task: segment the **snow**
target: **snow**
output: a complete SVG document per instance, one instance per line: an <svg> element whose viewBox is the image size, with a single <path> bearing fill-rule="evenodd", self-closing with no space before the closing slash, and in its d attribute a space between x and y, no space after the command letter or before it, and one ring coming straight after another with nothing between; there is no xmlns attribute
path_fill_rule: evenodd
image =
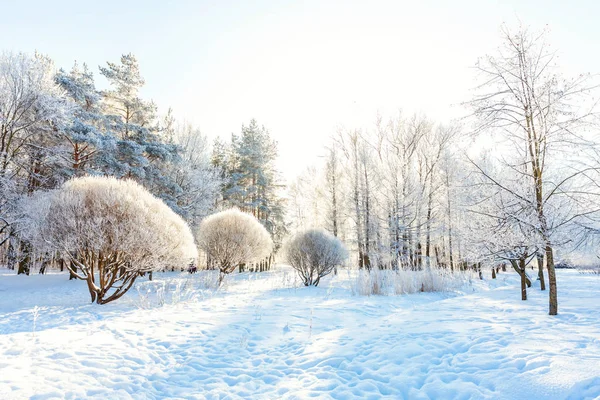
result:
<svg viewBox="0 0 600 400"><path fill-rule="evenodd" d="M325 398L346 399L432 399L437 398L472 399L592 399L600 397L600 276L562 270L558 271L560 314L556 317L547 316L547 293L533 287L526 302L521 301L516 273L501 273L498 280L474 281L461 292L368 297L351 295L352 276L345 272L324 280L319 288L300 288L291 270L281 267L275 272L229 276L225 287L218 291L203 288L206 278L202 273L193 275L176 273L156 274L153 282L142 280L120 301L101 306L91 304L84 282L68 280L65 274L23 277L0 271L0 399L102 398L121 399L218 399L222 398L283 399Z"/></svg>

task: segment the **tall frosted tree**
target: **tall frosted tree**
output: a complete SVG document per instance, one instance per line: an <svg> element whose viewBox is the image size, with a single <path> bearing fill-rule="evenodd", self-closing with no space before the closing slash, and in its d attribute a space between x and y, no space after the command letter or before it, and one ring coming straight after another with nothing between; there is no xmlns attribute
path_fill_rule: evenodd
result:
<svg viewBox="0 0 600 400"><path fill-rule="evenodd" d="M61 156L66 162L64 173L69 176L81 176L87 173L103 173L100 167L94 160L99 154L106 151L110 152L114 148L115 142L113 135L105 130L107 121L101 109L101 96L95 85L93 74L85 63L81 67L76 63L68 73L61 68L56 75L55 80L70 98L73 104L73 117L71 122L65 129L63 135L68 144Z"/></svg>
<svg viewBox="0 0 600 400"><path fill-rule="evenodd" d="M181 212L172 193L181 190L165 171L167 164L176 160L179 155L177 146L167 140L156 117L157 109L153 102L144 100L138 95L145 82L141 75L138 62L134 55L128 54L121 57L120 63L107 62L107 67L100 67L100 73L109 81L110 89L101 93L103 97L102 106L107 118L107 129L112 132L115 142L113 151L103 152L98 161L103 163L102 169L112 176L132 178L146 186L152 193L160 197L177 212Z"/></svg>
<svg viewBox="0 0 600 400"><path fill-rule="evenodd" d="M182 215L193 228L197 227L201 220L212 212L216 208L223 182L221 169L211 164L209 146L206 136L197 128L189 124L175 124L171 130L170 136L174 143L178 146L179 156L177 160L169 164L166 172L174 183L173 188L177 189L170 193Z"/></svg>
<svg viewBox="0 0 600 400"><path fill-rule="evenodd" d="M327 200L327 227L336 239L340 230L340 219L341 221L340 205L341 201L340 196L340 164L339 155L334 146L330 146L327 150L327 160L325 169Z"/></svg>
<svg viewBox="0 0 600 400"><path fill-rule="evenodd" d="M38 53L31 55L20 53L2 53L0 59L0 244L9 242L6 251L6 264L13 269L18 262L19 272L28 273L30 263L29 244L25 241L20 241L15 226L19 213L17 204L20 197L41 188L51 188L57 184L56 166L60 164L58 157L62 132L69 121L71 108L63 92L54 81L54 64L49 58Z"/></svg>
<svg viewBox="0 0 600 400"><path fill-rule="evenodd" d="M53 80L55 66L49 58L37 53L33 56L25 54L3 53L0 57L0 176L13 178L20 176L26 179L29 192L45 184L44 180L51 178L45 166L52 155L50 149L56 145L60 133L70 116L69 106L63 93Z"/></svg>
<svg viewBox="0 0 600 400"><path fill-rule="evenodd" d="M555 52L548 46L546 32L535 33L523 26L513 31L503 25L502 30L502 44L497 53L482 58L477 65L483 82L470 104L477 119L477 130L509 144L514 158L505 162L508 166L523 165L527 168L521 172L528 179L532 196L524 198L518 196L516 190L499 176L493 176L481 168L481 172L492 182L506 193L527 204L535 224L535 236L531 237L532 242L538 242L543 249L549 279L549 315L558 314L557 282L554 264L554 247L561 242L559 236L560 230L564 225L587 216L597 207L582 206L581 198L589 197L590 188L597 187L596 180L590 177L598 169L585 167L585 159L595 159L596 143L590 140L590 129L596 122L595 100L593 96L597 87L588 75L582 74L572 79L565 79L558 73ZM581 190L581 181L588 181L585 189Z"/></svg>
<svg viewBox="0 0 600 400"><path fill-rule="evenodd" d="M155 131L156 115L157 110L155 104L144 100L139 97L139 90L144 86L145 82L140 73L139 65L135 56L130 53L122 56L119 63L107 62L107 67L100 67L100 72L109 82L111 89L103 92L107 113L119 117L114 120L115 124L114 128L120 135L121 139L134 138L142 132L143 128L150 132Z"/></svg>
<svg viewBox="0 0 600 400"><path fill-rule="evenodd" d="M276 247L281 244L281 238L285 235L286 231L284 220L283 200L280 195L281 186L278 181L278 172L275 166L275 162L277 155L277 143L271 138L267 129L263 126L259 126L257 121L253 119L248 126L243 124L240 135L232 135L231 143L229 149L218 141L213 150L212 164L222 169L225 177L223 188L223 200L227 207L236 207L255 216L273 237Z"/></svg>

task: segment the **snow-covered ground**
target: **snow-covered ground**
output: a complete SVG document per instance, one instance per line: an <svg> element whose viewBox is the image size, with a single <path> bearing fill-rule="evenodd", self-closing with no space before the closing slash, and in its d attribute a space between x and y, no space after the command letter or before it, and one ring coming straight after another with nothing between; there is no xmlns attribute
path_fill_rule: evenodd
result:
<svg viewBox="0 0 600 400"><path fill-rule="evenodd" d="M353 296L350 277L344 272L314 288L295 287L294 275L284 267L276 272L232 276L224 289L217 292L201 289L203 274L157 274L153 282L142 280L122 300L103 306L91 305L84 282L67 280L66 274L23 277L0 271L0 399L100 398L105 399L205 398L300 399L308 398L365 399L458 399L465 398L522 399L600 398L600 275L581 275L574 271L559 271L559 317L547 316L547 293L532 287L529 301L521 302L516 273L504 273L495 281L474 282L460 293L423 293L400 296Z"/></svg>

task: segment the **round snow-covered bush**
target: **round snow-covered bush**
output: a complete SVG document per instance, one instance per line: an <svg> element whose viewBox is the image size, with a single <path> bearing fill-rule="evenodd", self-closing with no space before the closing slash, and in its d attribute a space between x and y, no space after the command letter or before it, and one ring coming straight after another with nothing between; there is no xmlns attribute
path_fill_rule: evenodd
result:
<svg viewBox="0 0 600 400"><path fill-rule="evenodd" d="M233 272L240 264L258 261L265 258L271 253L273 246L272 239L267 231L254 216L243 212L237 209L230 209L212 215L204 219L199 226L197 238L199 248L205 252L208 258L218 266L220 273L219 283L226 274Z"/></svg>
<svg viewBox="0 0 600 400"><path fill-rule="evenodd" d="M192 233L186 222L165 204L136 182L108 177L85 177L68 180L60 189L35 195L25 203L26 224L25 231L35 247L58 251L70 259L69 268L76 277L87 281L92 300L103 304L121 297L141 274L169 267L184 267L197 258L197 251Z"/></svg>
<svg viewBox="0 0 600 400"><path fill-rule="evenodd" d="M298 233L291 238L285 246L285 256L288 263L297 271L305 286L313 285L318 286L320 279L333 271L335 267L343 265L348 257L348 252L343 244L339 239L328 233L322 230L311 229Z"/></svg>

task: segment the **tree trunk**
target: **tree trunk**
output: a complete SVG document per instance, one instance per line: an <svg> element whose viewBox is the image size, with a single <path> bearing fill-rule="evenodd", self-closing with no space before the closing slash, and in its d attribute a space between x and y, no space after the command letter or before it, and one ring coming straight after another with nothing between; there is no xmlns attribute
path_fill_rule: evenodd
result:
<svg viewBox="0 0 600 400"><path fill-rule="evenodd" d="M537 255L538 273L538 279L540 282L540 287L542 291L545 291L546 287L545 286L545 280L543 270L543 257L542 253Z"/></svg>
<svg viewBox="0 0 600 400"><path fill-rule="evenodd" d="M118 299L124 295L132 286L135 280L141 273L133 272L125 272L126 276L122 276L121 279L122 279L121 288L118 289L109 296L105 297L106 294L112 285L101 289L101 293L97 296L97 304L102 305Z"/></svg>
<svg viewBox="0 0 600 400"><path fill-rule="evenodd" d="M328 165L330 181L331 196L332 204L332 228L334 237L338 236L338 220L337 199L337 156L333 147L330 151L330 159Z"/></svg>
<svg viewBox="0 0 600 400"><path fill-rule="evenodd" d="M557 315L558 306L557 305L557 288L555 268L554 266L553 251L552 247L548 244L546 247L546 265L548 272L548 277L550 289L549 292L549 315Z"/></svg>
<svg viewBox="0 0 600 400"><path fill-rule="evenodd" d="M363 168L365 183L365 195L364 193L365 204L365 262L364 267L370 271L371 269L370 255L371 249L370 250L371 238L371 225L370 216L371 212L370 207L370 199L369 178L366 164L363 163Z"/></svg>
<svg viewBox="0 0 600 400"><path fill-rule="evenodd" d="M31 256L30 251L31 253L30 245L26 242L20 241L20 249L21 251L20 258L18 262L18 270L17 274L23 274L29 275L30 271L31 263Z"/></svg>
<svg viewBox="0 0 600 400"><path fill-rule="evenodd" d="M449 262L451 271L455 270L454 269L453 249L452 236L452 223L451 206L450 191L449 182L449 178L450 177L446 176L447 198L447 204L448 226L448 235L449 257ZM460 263L460 256L459 261Z"/></svg>
<svg viewBox="0 0 600 400"><path fill-rule="evenodd" d="M521 280L520 278L521 284L521 296L523 301L527 300L527 295L526 276L524 271L520 273L521 277Z"/></svg>
<svg viewBox="0 0 600 400"><path fill-rule="evenodd" d="M71 260L69 260L70 264L69 275L70 273L69 280L77 279L77 278L73 272L73 271L77 271L77 265Z"/></svg>
<svg viewBox="0 0 600 400"><path fill-rule="evenodd" d="M426 266L429 268L431 264L430 262L431 232L431 221L432 217L433 197L433 173L431 173L430 178L429 190L428 197L427 214L426 221L426 248L425 248Z"/></svg>
<svg viewBox="0 0 600 400"><path fill-rule="evenodd" d="M446 265L445 265L441 262L439 252L439 248L436 246L434 246L434 250L436 261L436 265L439 269L441 267L446 268Z"/></svg>
<svg viewBox="0 0 600 400"><path fill-rule="evenodd" d="M515 270L519 273L520 277L521 289L521 297L523 301L527 300L527 287L530 286L530 282L528 282L528 279L525 273L525 259L521 258L518 261L518 265L516 260L510 260L511 264Z"/></svg>
<svg viewBox="0 0 600 400"><path fill-rule="evenodd" d="M96 300L100 300L93 281L93 269L90 274L88 276L86 280L90 294L92 303L96 301Z"/></svg>
<svg viewBox="0 0 600 400"><path fill-rule="evenodd" d="M354 210L356 221L355 220L356 228L356 235L358 247L358 255L359 269L364 268L364 252L363 233L361 223L362 219L361 216L360 203L359 180L359 172L358 150L356 140L356 138L352 138L353 144L353 152L352 161L354 170L353 189L353 196Z"/></svg>
<svg viewBox="0 0 600 400"><path fill-rule="evenodd" d="M14 270L17 263L18 258L17 256L17 252L15 248L14 241L16 240L13 235L12 237L12 231L10 234L11 236L8 241L7 260L7 267L12 270Z"/></svg>
<svg viewBox="0 0 600 400"><path fill-rule="evenodd" d="M47 267L50 262L49 260L44 259L40 268L39 273L40 274L45 274Z"/></svg>
<svg viewBox="0 0 600 400"><path fill-rule="evenodd" d="M512 266L515 270L520 276L521 280L521 286L522 300L526 300L527 296L526 291L527 287L531 287L531 281L527 276L525 270L525 258L519 259L519 263L515 260L510 260Z"/></svg>
<svg viewBox="0 0 600 400"><path fill-rule="evenodd" d="M527 256L526 256L519 258L519 267L521 270L521 300L527 300L527 287L531 287L531 283L530 281L528 286L527 284L527 280L528 282L527 276L525 273L526 266L525 263Z"/></svg>

